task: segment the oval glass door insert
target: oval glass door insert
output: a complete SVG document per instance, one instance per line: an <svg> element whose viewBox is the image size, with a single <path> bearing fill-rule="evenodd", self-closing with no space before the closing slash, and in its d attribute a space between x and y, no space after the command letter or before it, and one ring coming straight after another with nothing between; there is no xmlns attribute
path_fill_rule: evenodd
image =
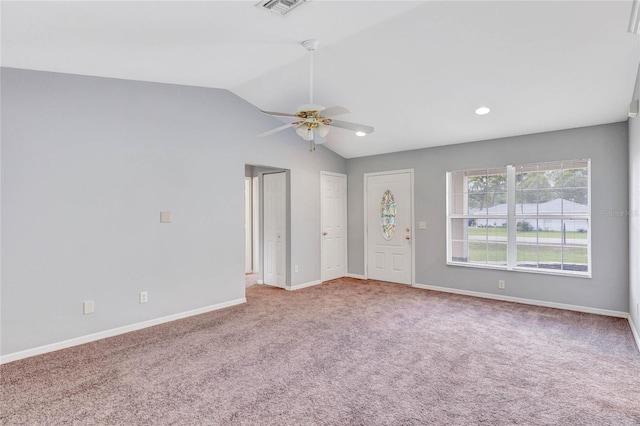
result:
<svg viewBox="0 0 640 426"><path fill-rule="evenodd" d="M380 219L381 229L383 236L386 240L391 240L393 236L396 226L396 207L394 197L390 190L386 190L382 197L380 213Z"/></svg>

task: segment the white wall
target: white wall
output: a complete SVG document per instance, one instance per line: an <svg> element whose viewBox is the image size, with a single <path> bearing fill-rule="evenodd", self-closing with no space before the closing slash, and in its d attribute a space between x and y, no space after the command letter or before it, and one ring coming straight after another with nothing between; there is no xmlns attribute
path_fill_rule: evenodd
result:
<svg viewBox="0 0 640 426"><path fill-rule="evenodd" d="M608 214L612 211L626 211L628 207L628 137L627 124L623 122L598 126L417 150L348 160L349 246L349 273L364 274L363 189L363 173L415 168L415 213L416 283L472 291L627 313L629 303L629 259L628 250L629 230L627 218ZM592 279L527 273L512 271L501 271L446 265L446 203L445 176L447 171L580 158L592 158ZM418 230L416 225L420 220L427 223L427 230ZM506 280L506 289L498 290L497 280Z"/></svg>
<svg viewBox="0 0 640 426"><path fill-rule="evenodd" d="M322 147L313 153L292 131L261 139L254 135L280 124L277 120L260 114L258 110L229 91L2 68L2 150L1 169L2 219L1 354L5 355L106 330L243 298L244 294L244 164L258 164L291 169L291 264L300 264L300 273L291 275L292 285L320 279L320 234L320 169L345 173L345 160ZM159 224L159 211L172 210L175 220L170 224ZM82 315L82 301L95 300L95 314ZM149 303L138 304L138 291L149 291Z"/></svg>

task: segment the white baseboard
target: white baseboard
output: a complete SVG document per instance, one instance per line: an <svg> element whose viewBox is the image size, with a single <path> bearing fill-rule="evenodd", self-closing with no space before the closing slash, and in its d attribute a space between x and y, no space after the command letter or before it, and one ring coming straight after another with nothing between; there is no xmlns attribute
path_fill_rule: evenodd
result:
<svg viewBox="0 0 640 426"><path fill-rule="evenodd" d="M368 279L363 275L348 273L345 276L349 278L359 279L364 280Z"/></svg>
<svg viewBox="0 0 640 426"><path fill-rule="evenodd" d="M317 285L322 284L323 281L319 280L315 280L317 281L313 281L296 285L290 287L286 287L287 290L292 291L293 291L313 286Z"/></svg>
<svg viewBox="0 0 640 426"><path fill-rule="evenodd" d="M640 334L636 328L632 319L631 315L628 316L628 321L630 325L632 332L633 335L639 351L640 351Z"/></svg>
<svg viewBox="0 0 640 426"><path fill-rule="evenodd" d="M67 340L38 347L5 355L0 357L0 364L3 364L22 359L55 351L111 337L165 323L197 315L241 304L246 302L246 297L234 300L163 317L112 329L74 338Z"/></svg>
<svg viewBox="0 0 640 426"><path fill-rule="evenodd" d="M413 287L430 290L464 295L489 299L512 302L531 305L561 309L613 317L626 318L629 316L627 312L608 310L597 308L580 306L560 303L521 298L509 296L505 296L488 293L442 287L430 285L418 284L414 284Z"/></svg>
<svg viewBox="0 0 640 426"><path fill-rule="evenodd" d="M264 281L260 279L258 281L257 279L257 284L264 284Z"/></svg>

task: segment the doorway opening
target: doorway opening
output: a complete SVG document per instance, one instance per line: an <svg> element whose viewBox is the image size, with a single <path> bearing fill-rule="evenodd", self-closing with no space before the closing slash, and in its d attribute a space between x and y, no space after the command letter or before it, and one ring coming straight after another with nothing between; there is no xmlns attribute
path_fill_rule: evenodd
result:
<svg viewBox="0 0 640 426"><path fill-rule="evenodd" d="M246 285L263 284L284 288L289 288L291 279L289 274L290 256L290 174L289 170L260 165L245 165L245 259Z"/></svg>

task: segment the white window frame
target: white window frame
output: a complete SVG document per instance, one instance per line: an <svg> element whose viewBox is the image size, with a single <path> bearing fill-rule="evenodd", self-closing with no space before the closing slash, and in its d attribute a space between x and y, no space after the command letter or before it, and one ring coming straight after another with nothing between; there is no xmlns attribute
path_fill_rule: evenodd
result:
<svg viewBox="0 0 640 426"><path fill-rule="evenodd" d="M591 278L593 270L591 243L591 227L592 223L591 204L591 159L580 159L576 160L563 160L517 165L507 165L507 215L482 215L482 219L494 219L507 220L507 266L454 261L452 257L452 251L451 224L453 219L475 219L477 215L451 213L451 177L453 173L459 172L480 170L484 168L451 171L446 173L446 213L447 265L486 269L516 271L532 273ZM587 213L569 214L562 213L552 214L538 214L516 215L516 167L546 164L577 162L587 162L587 202L588 206ZM524 216L528 218L563 220L587 220L587 272L578 271L549 269L517 266L517 221ZM506 166L488 168L491 169L500 169Z"/></svg>

